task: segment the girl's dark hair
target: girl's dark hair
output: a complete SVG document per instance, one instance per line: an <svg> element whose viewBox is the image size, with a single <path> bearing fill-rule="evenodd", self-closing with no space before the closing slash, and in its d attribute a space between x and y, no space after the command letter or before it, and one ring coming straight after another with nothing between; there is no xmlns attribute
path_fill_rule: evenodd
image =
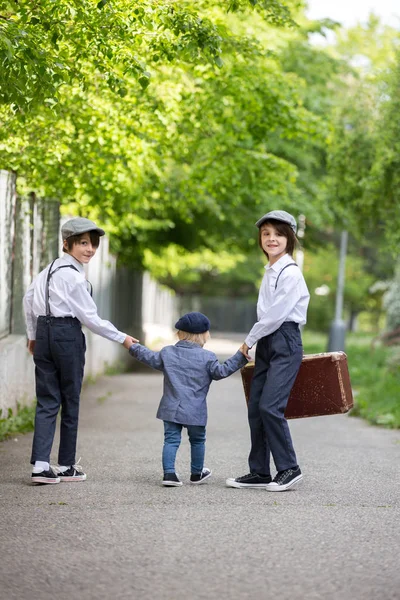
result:
<svg viewBox="0 0 400 600"><path fill-rule="evenodd" d="M297 237L291 227L287 224L281 221L273 219L269 219L262 224L259 229L258 242L260 247L264 254L268 257L268 253L263 250L262 245L261 236L263 225L269 224L273 226L277 231L281 235L285 236L287 239L287 243L286 252L291 256L293 256L294 251L298 243Z"/></svg>
<svg viewBox="0 0 400 600"><path fill-rule="evenodd" d="M83 234L77 234L69 237L65 240L67 243L68 251L72 250L73 246L78 243L79 243L82 237L86 233L81 233ZM100 236L98 232L96 231L88 231L90 232L86 232L89 234L91 243L93 247L98 248L100 241ZM63 251L67 253L67 250L66 250L63 245Z"/></svg>

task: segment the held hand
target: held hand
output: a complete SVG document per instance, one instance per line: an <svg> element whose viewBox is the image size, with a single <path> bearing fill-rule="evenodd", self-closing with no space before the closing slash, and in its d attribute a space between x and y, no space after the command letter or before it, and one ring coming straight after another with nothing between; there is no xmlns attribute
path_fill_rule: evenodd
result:
<svg viewBox="0 0 400 600"><path fill-rule="evenodd" d="M136 343L138 343L139 340L131 336L127 335L123 343L123 346L127 349L129 350L132 345Z"/></svg>
<svg viewBox="0 0 400 600"><path fill-rule="evenodd" d="M28 340L27 343L27 348L29 352L29 353L33 355L34 353L35 344L35 340Z"/></svg>
<svg viewBox="0 0 400 600"><path fill-rule="evenodd" d="M249 348L246 343L243 343L241 347L239 349L242 354L249 360L251 360L251 357L249 353Z"/></svg>

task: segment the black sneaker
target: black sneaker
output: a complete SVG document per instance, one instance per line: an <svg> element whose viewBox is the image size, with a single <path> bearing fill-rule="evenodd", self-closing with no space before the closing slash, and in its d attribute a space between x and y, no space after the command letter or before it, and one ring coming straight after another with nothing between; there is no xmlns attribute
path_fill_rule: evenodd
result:
<svg viewBox="0 0 400 600"><path fill-rule="evenodd" d="M267 485L271 483L272 479L271 476L261 476L256 473L249 473L249 474L236 478L229 478L226 480L226 484L228 487L241 488L255 488L265 489Z"/></svg>
<svg viewBox="0 0 400 600"><path fill-rule="evenodd" d="M289 469L282 471L278 472L271 483L266 486L267 491L278 492L285 491L289 489L296 484L301 483L303 476L299 467L295 469Z"/></svg>
<svg viewBox="0 0 400 600"><path fill-rule="evenodd" d="M78 461L78 463L68 468L66 471L57 473L59 477L62 482L76 482L85 481L87 477Z"/></svg>
<svg viewBox="0 0 400 600"><path fill-rule="evenodd" d="M192 473L190 477L190 483L197 485L204 483L212 474L211 470L207 468L203 468L202 472L199 474L194 474Z"/></svg>
<svg viewBox="0 0 400 600"><path fill-rule="evenodd" d="M32 484L56 484L60 483L60 478L50 467L49 470L31 474L31 480Z"/></svg>
<svg viewBox="0 0 400 600"><path fill-rule="evenodd" d="M164 473L162 484L164 486L169 486L173 487L182 486L183 484L180 480L176 473Z"/></svg>

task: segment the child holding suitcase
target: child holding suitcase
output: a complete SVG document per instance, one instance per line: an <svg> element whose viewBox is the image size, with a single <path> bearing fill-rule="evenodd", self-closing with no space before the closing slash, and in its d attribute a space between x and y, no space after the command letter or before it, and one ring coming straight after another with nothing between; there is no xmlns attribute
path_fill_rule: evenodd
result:
<svg viewBox="0 0 400 600"><path fill-rule="evenodd" d="M164 373L164 389L156 417L164 421L164 442L162 460L164 474L162 482L164 486L182 486L182 482L175 471L175 461L177 452L180 445L182 428L187 428L191 449L191 470L190 483L196 485L203 484L211 475L211 470L204 468L204 462L207 418L207 394L212 380L219 380L227 377L245 365L247 360L242 351L238 351L221 365L215 354L202 348L209 337L210 322L206 316L198 312L191 312L181 317L175 325L179 341L174 345L166 346L159 352L154 352L139 344L132 345L129 351L136 359Z"/></svg>
<svg viewBox="0 0 400 600"><path fill-rule="evenodd" d="M248 406L248 415L251 437L251 448L248 461L250 473L240 477L226 479L227 486L237 488L258 488L273 492L286 491L301 481L303 477L294 450L288 424L283 415L302 360L303 353L300 326L305 324L310 296L302 273L292 258L296 243L296 221L292 215L282 210L274 210L261 217L256 224L259 229L259 245L269 261L265 268L265 272L260 288L257 307L258 320L252 328L241 348L242 352L248 356L249 349L257 342L254 372ZM270 472L270 457L271 453L278 473L272 481Z"/></svg>
<svg viewBox="0 0 400 600"><path fill-rule="evenodd" d="M75 461L80 396L85 360L85 337L81 329L82 323L92 331L108 339L123 344L127 349L137 340L116 329L114 325L98 316L96 306L88 290L83 265L89 263L99 246L100 238L106 233L93 222L85 218L77 217L66 222L61 228L64 257L56 259L38 275L26 292L23 303L27 329L28 349L34 356L37 401L31 462L33 466L31 480L33 484L56 484L61 482L77 482L86 480L86 475ZM50 455L56 427L56 419L61 406L60 440L58 456L59 467L54 471L50 466Z"/></svg>

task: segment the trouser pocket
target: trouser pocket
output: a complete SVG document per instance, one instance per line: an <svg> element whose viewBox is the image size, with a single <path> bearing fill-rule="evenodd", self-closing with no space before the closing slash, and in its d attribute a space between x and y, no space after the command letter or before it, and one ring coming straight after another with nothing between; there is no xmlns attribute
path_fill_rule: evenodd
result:
<svg viewBox="0 0 400 600"><path fill-rule="evenodd" d="M282 335L284 339L290 354L294 354L298 352L302 352L303 350L302 342L300 332L297 330L287 330L281 329L279 330Z"/></svg>

